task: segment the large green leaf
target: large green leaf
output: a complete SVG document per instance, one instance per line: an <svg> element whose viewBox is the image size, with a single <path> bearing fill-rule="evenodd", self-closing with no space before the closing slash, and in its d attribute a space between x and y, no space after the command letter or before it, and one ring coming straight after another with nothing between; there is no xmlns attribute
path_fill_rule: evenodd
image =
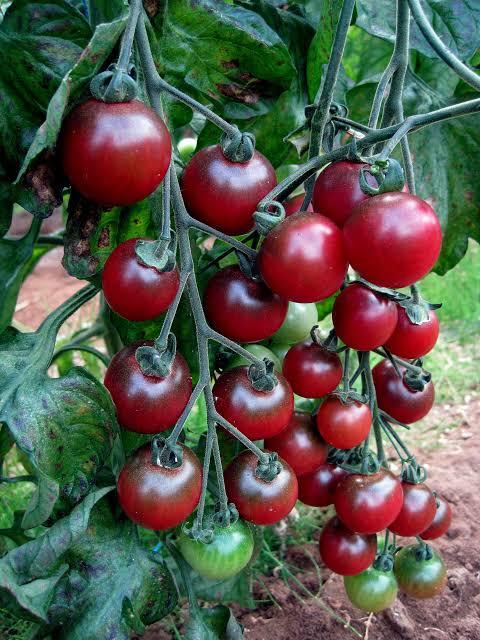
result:
<svg viewBox="0 0 480 640"><path fill-rule="evenodd" d="M243 628L238 622L229 608L220 604L210 608L200 608L190 609L188 621L186 627L185 640L241 640L243 637Z"/></svg>

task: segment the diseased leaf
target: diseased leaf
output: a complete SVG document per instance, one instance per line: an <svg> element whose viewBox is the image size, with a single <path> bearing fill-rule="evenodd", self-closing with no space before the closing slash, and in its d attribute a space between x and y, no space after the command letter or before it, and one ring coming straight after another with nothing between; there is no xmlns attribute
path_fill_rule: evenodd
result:
<svg viewBox="0 0 480 640"><path fill-rule="evenodd" d="M36 527L40 525L48 519L51 515L59 494L59 488L58 484L47 477L39 473L37 487L28 505L22 520L21 525L23 529L28 529Z"/></svg>

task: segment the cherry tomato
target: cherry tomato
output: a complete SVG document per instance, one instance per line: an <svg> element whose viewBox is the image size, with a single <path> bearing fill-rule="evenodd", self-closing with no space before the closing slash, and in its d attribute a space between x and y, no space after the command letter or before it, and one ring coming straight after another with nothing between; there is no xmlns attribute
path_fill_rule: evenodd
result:
<svg viewBox="0 0 480 640"><path fill-rule="evenodd" d="M291 345L290 344L276 343L272 343L269 348L276 355L279 360L283 368L283 362L287 352L288 352L291 347Z"/></svg>
<svg viewBox="0 0 480 640"><path fill-rule="evenodd" d="M402 486L398 478L389 471L382 469L372 475L350 474L338 483L335 491L334 504L338 516L346 526L357 533L368 534L377 533L388 527L398 515L402 507L403 501L403 493Z"/></svg>
<svg viewBox="0 0 480 640"><path fill-rule="evenodd" d="M327 218L319 214L302 212L290 216L272 229L263 242L259 255L259 265L262 276L269 287L283 297L296 302L315 302L327 298L339 288L345 277L348 266L340 230Z"/></svg>
<svg viewBox="0 0 480 640"><path fill-rule="evenodd" d="M283 372L296 394L306 398L320 398L336 389L342 378L342 365L338 355L309 340L291 347L285 357L283 365Z"/></svg>
<svg viewBox="0 0 480 640"><path fill-rule="evenodd" d="M73 187L90 200L108 207L129 205L145 198L155 190L163 179L169 166L172 152L170 135L163 121L146 105L136 100L120 103L107 103L91 98L74 109L63 122L59 140L60 159L65 173Z"/></svg>
<svg viewBox="0 0 480 640"><path fill-rule="evenodd" d="M182 531L178 538L178 544L182 554L191 567L200 575L210 580L220 581L229 579L241 571L251 559L254 547L252 531L245 521L241 519L225 528L214 524L214 537L212 542L207 544L191 539Z"/></svg>
<svg viewBox="0 0 480 640"><path fill-rule="evenodd" d="M394 571L400 589L408 595L414 598L421 599L427 599L438 595L444 590L447 581L447 577L445 565L442 559L436 551L432 550L433 556L431 559L418 559L417 555L419 550L419 545L410 545L401 549L395 559Z"/></svg>
<svg viewBox="0 0 480 640"><path fill-rule="evenodd" d="M296 196L292 197L282 203L284 207L286 216L287 217L302 210L301 209L305 195L304 193L303 193ZM311 202L307 207L306 211L313 212L313 208Z"/></svg>
<svg viewBox="0 0 480 640"><path fill-rule="evenodd" d="M243 346L246 350L260 360L266 358L274 363L274 367L276 371L281 372L282 370L282 365L277 355L270 349L262 345L256 344L251 344ZM237 353L228 363L227 369L230 369L241 366L249 366L251 363Z"/></svg>
<svg viewBox="0 0 480 640"><path fill-rule="evenodd" d="M321 405L318 411L316 420L318 430L327 443L336 448L343 449L349 449L358 445L364 441L368 435L372 424L372 414L368 405L357 401L348 402L346 405L336 396L328 396Z"/></svg>
<svg viewBox="0 0 480 640"><path fill-rule="evenodd" d="M361 573L351 576L344 576L344 584L347 595L352 604L356 607L367 612L378 612L387 608L394 602L398 590L396 578L392 571L381 571L371 567Z"/></svg>
<svg viewBox="0 0 480 640"><path fill-rule="evenodd" d="M292 415L294 407L294 400L292 391L289 384L281 374L275 373L278 383L273 390L269 392L259 391L254 388L248 377L248 366L242 366L223 372L218 379L213 388L213 393L216 409L225 419L249 438L253 440L271 437L279 433L286 428Z"/></svg>
<svg viewBox="0 0 480 640"><path fill-rule="evenodd" d="M325 463L328 455L328 447L315 428L312 416L308 413L295 411L287 427L279 434L265 441L265 448L270 451L275 451L290 465L297 476L312 472Z"/></svg>
<svg viewBox="0 0 480 640"><path fill-rule="evenodd" d="M313 472L302 476L298 478L299 488L299 500L305 504L310 506L323 507L333 504L335 491L337 484L348 475L347 471L333 464L325 463Z"/></svg>
<svg viewBox="0 0 480 640"><path fill-rule="evenodd" d="M430 205L416 196L401 192L389 192L368 198L356 207L344 227L344 238L348 260L353 268L364 278L375 285L398 288L410 285L424 277L433 267L440 253L442 236L439 220Z"/></svg>
<svg viewBox="0 0 480 640"><path fill-rule="evenodd" d="M434 518L432 522L428 528L420 534L420 537L425 540L430 540L438 538L445 534L448 530L451 524L452 518L452 509L449 503L441 496L436 496L436 510Z"/></svg>
<svg viewBox="0 0 480 640"><path fill-rule="evenodd" d="M126 241L115 248L106 261L102 275L102 288L107 302L114 312L131 321L141 321L154 319L168 309L178 291L180 279L178 270L176 266L171 271L161 272L154 268L142 264L138 259L135 252L135 247L139 238L134 238Z"/></svg>
<svg viewBox="0 0 480 640"><path fill-rule="evenodd" d="M293 344L302 341L309 337L312 327L318 323L318 313L315 303L307 303L289 302L286 316L280 328L273 334L272 339L275 343L284 343Z"/></svg>
<svg viewBox="0 0 480 640"><path fill-rule="evenodd" d="M253 215L260 200L270 192L277 183L274 168L265 156L255 150L252 159L246 162L232 162L225 157L220 145L214 145L205 148L196 153L188 163L182 175L181 186L186 208L193 217L225 233L232 235L244 234L251 230L254 224Z"/></svg>
<svg viewBox="0 0 480 640"><path fill-rule="evenodd" d="M434 495L428 487L423 483L413 484L406 482L402 482L404 496L402 508L396 519L389 525L389 529L394 533L405 537L418 535L429 527L435 517L436 509L436 503Z"/></svg>
<svg viewBox="0 0 480 640"><path fill-rule="evenodd" d="M226 490L229 500L235 504L241 516L247 521L260 525L268 525L276 523L288 515L295 505L298 494L298 484L296 476L290 466L284 461L280 459L283 469L271 482L264 481L255 474L258 459L251 451L244 451L233 459L226 468L224 474Z"/></svg>
<svg viewBox="0 0 480 640"><path fill-rule="evenodd" d="M127 460L118 478L117 487L119 503L126 515L134 522L148 529L157 530L165 530L180 524L194 511L200 499L202 479L202 465L192 450L182 445L183 458L181 466L174 468L169 468L153 464L151 457L151 444L146 444L135 451Z"/></svg>
<svg viewBox="0 0 480 640"><path fill-rule="evenodd" d="M429 318L427 322L419 325L412 323L408 318L406 311L402 307L398 306L398 320L395 328L389 339L385 342L384 346L392 353L397 356L408 359L419 358L429 353L436 343L439 333L439 323L437 315L434 310L429 310Z"/></svg>
<svg viewBox="0 0 480 640"><path fill-rule="evenodd" d="M171 427L175 424L182 413L192 393L192 382L190 373L187 363L181 354L177 352L173 361L170 373L164 378L144 375L135 357L137 347L143 345L153 346L153 342L147 341L127 346L117 353L111 361L105 375L104 383L111 395L116 408L118 420L121 426L130 431L147 434L155 434Z"/></svg>
<svg viewBox="0 0 480 640"><path fill-rule="evenodd" d="M267 338L280 328L287 314L288 302L269 289L263 282L254 280L245 276L237 265L220 269L208 282L205 290L203 303L207 319L213 328L230 339L239 342L256 342Z"/></svg>
<svg viewBox="0 0 480 640"><path fill-rule="evenodd" d="M375 534L365 535L355 533L348 529L337 517L333 517L325 524L321 534L319 543L320 555L325 565L334 572L344 576L357 574L365 570L374 562L377 549L377 539Z"/></svg>
<svg viewBox="0 0 480 640"><path fill-rule="evenodd" d="M402 378L398 376L392 364L386 359L374 366L372 371L379 407L398 421L408 424L418 421L427 415L434 403L435 394L433 383L429 382L422 391L411 390L402 379L406 370L399 366Z"/></svg>
<svg viewBox="0 0 480 640"><path fill-rule="evenodd" d="M348 346L356 350L367 351L376 349L384 344L394 331L397 321L397 305L392 301L359 284L354 283L343 290L335 300L332 313L333 324L338 337Z"/></svg>

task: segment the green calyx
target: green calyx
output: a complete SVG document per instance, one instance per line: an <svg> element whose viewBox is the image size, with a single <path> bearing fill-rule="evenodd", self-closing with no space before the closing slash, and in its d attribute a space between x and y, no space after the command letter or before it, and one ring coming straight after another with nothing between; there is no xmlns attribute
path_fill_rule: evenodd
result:
<svg viewBox="0 0 480 640"><path fill-rule="evenodd" d="M402 466L401 477L402 481L412 484L419 484L425 482L427 478L427 471L423 466L419 465L414 457L412 457L404 462Z"/></svg>
<svg viewBox="0 0 480 640"><path fill-rule="evenodd" d="M413 370L409 369L404 372L403 376L403 380L407 387L408 387L413 391L423 391L428 383L431 381L431 373L419 368L418 370Z"/></svg>
<svg viewBox="0 0 480 640"><path fill-rule="evenodd" d="M403 169L399 162L392 158L384 160L377 158L370 167L362 167L359 178L360 186L363 192L369 195L376 195L387 192L400 191L403 189L405 182ZM377 187L374 187L368 182L367 175L371 175L377 183ZM368 158L366 162L372 162L372 159Z"/></svg>
<svg viewBox="0 0 480 640"><path fill-rule="evenodd" d="M248 377L255 390L266 393L271 392L278 384L278 380L274 373L274 362L264 357L262 363L249 365L248 373Z"/></svg>
<svg viewBox="0 0 480 640"><path fill-rule="evenodd" d="M266 236L271 230L285 219L285 210L283 204L277 201L271 200L264 207L262 204L262 209L257 211L252 215L255 222L255 228L260 235Z"/></svg>
<svg viewBox="0 0 480 640"><path fill-rule="evenodd" d="M258 463L255 471L255 475L259 478L267 482L270 482L274 480L276 476L280 474L283 468L278 458L278 454L274 452L273 453L265 454L265 457L261 458Z"/></svg>
<svg viewBox="0 0 480 640"><path fill-rule="evenodd" d="M144 375L153 377L164 378L170 374L172 366L176 353L176 339L174 334L169 333L166 346L155 343L154 346L141 346L136 349L135 357Z"/></svg>
<svg viewBox="0 0 480 640"><path fill-rule="evenodd" d="M177 245L176 234L172 232L171 238L161 238L155 241L147 240L138 240L135 245L135 251L138 261L145 266L154 268L161 272L167 272L172 271L176 263L176 247Z"/></svg>
<svg viewBox="0 0 480 640"><path fill-rule="evenodd" d="M108 103L115 103L130 102L137 96L138 88L136 81L129 73L115 64L111 64L107 70L97 75L91 80L90 87L91 94L98 100Z"/></svg>
<svg viewBox="0 0 480 640"><path fill-rule="evenodd" d="M157 435L152 441L151 447L152 461L153 465L172 469L180 467L183 461L183 451L181 446L175 443L172 443L167 440Z"/></svg>
<svg viewBox="0 0 480 640"><path fill-rule="evenodd" d="M253 134L246 132L242 132L235 127L233 131L223 134L220 142L224 156L232 162L237 162L241 163L248 162L253 156L255 149L255 138Z"/></svg>

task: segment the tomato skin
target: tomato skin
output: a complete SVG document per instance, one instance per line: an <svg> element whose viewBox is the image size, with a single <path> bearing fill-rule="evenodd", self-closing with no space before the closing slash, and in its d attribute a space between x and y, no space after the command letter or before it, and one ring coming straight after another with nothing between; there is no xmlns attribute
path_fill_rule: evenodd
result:
<svg viewBox="0 0 480 640"><path fill-rule="evenodd" d="M363 535L355 533L348 529L337 517L333 517L324 525L319 542L320 555L325 565L334 572L344 576L357 574L367 569L374 562L377 549L377 539L375 534Z"/></svg>
<svg viewBox="0 0 480 640"><path fill-rule="evenodd" d="M348 471L329 463L325 463L313 472L302 476L298 478L299 488L299 500L305 504L317 507L325 507L333 504L335 491L336 487L340 481L348 475Z"/></svg>
<svg viewBox="0 0 480 640"><path fill-rule="evenodd" d="M284 207L286 216L287 217L302 210L301 209L305 195L304 193L295 196L290 198L282 203ZM305 211L309 212L313 212L313 207L311 203L310 203Z"/></svg>
<svg viewBox="0 0 480 640"><path fill-rule="evenodd" d="M262 361L265 357L273 362L275 370L281 373L282 369L282 365L280 360L276 354L271 349L259 344L251 344L243 346L247 351ZM249 366L250 362L237 354L228 362L226 369L230 369L241 366Z"/></svg>
<svg viewBox="0 0 480 640"><path fill-rule="evenodd" d="M403 501L403 493L402 486L398 478L389 471L382 469L373 475L351 474L339 482L335 490L334 503L337 514L344 524L353 531L364 534L370 534L377 533L387 528L397 517L402 507Z"/></svg>
<svg viewBox="0 0 480 640"><path fill-rule="evenodd" d="M437 496L438 504L433 521L428 528L421 533L420 537L425 540L430 540L439 538L447 532L451 524L453 514L452 513L452 509L449 503L441 496Z"/></svg>
<svg viewBox="0 0 480 640"><path fill-rule="evenodd" d="M176 265L171 271L161 272L154 268L141 264L135 253L136 242L141 238L132 238L117 246L107 259L102 274L102 288L107 302L113 311L126 319L133 321L141 321L154 319L166 311L174 299L179 287L180 278L178 269Z"/></svg>
<svg viewBox="0 0 480 640"><path fill-rule="evenodd" d="M442 238L440 223L433 209L427 203L416 196L401 192L390 192L370 197L356 207L343 228L347 256L351 265L363 278L376 285L397 288L411 285L425 276L433 267L440 253Z"/></svg>
<svg viewBox="0 0 480 640"><path fill-rule="evenodd" d="M265 448L270 451L276 451L282 459L290 465L297 477L312 472L327 461L328 447L315 428L312 416L308 413L295 411L287 427L279 434L265 441Z"/></svg>
<svg viewBox="0 0 480 640"><path fill-rule="evenodd" d="M392 334L397 324L397 306L394 302L359 284L354 283L343 290L335 300L332 312L333 325L338 336L347 346L360 351L367 351L376 349L384 344Z"/></svg>
<svg viewBox="0 0 480 640"><path fill-rule="evenodd" d="M402 508L398 516L389 526L390 531L401 536L416 536L428 528L433 521L436 511L436 503L434 495L428 487L424 483L414 484L406 482L402 482L404 498Z"/></svg>
<svg viewBox="0 0 480 640"><path fill-rule="evenodd" d="M171 427L175 424L186 406L192 392L192 380L188 366L182 355L177 352L174 359L170 373L164 378L144 375L135 357L136 348L142 345L153 346L153 341L145 341L126 346L114 356L110 363L105 375L104 383L111 395L117 411L117 418L121 426L130 431L147 434L155 434Z"/></svg>
<svg viewBox="0 0 480 640"><path fill-rule="evenodd" d="M327 298L339 288L345 277L348 265L343 244L342 234L336 225L327 218L317 213L300 212L289 217L272 229L265 239L259 253L259 265L262 276L269 287L283 297L296 302L315 302Z"/></svg>
<svg viewBox="0 0 480 640"><path fill-rule="evenodd" d="M120 505L127 516L134 522L148 529L157 530L165 530L173 527L184 521L195 509L200 499L202 479L202 466L199 460L192 450L182 445L183 455L183 461L180 467L172 469L155 465L151 462L151 444L146 444L135 451L127 460L119 476L117 483L118 498Z"/></svg>
<svg viewBox="0 0 480 640"><path fill-rule="evenodd" d="M254 547L254 543L252 531L245 521L241 519L225 528L214 524L214 537L212 542L207 544L191 539L182 531L178 538L178 545L184 558L198 574L210 580L227 580L241 571L250 561Z"/></svg>
<svg viewBox="0 0 480 640"><path fill-rule="evenodd" d="M224 156L221 146L217 144L202 149L193 156L186 166L181 179L181 188L187 210L193 217L214 228L231 235L248 233L254 226L253 214L259 201L271 191L277 183L275 171L268 159L259 152L255 150L252 158L245 163L232 162Z"/></svg>
<svg viewBox="0 0 480 640"><path fill-rule="evenodd" d="M435 395L434 386L431 381L426 385L423 391L412 391L397 374L392 364L388 360L384 360L373 367L372 371L379 407L398 421L408 424L415 422L426 416L433 406ZM403 377L406 370L400 365L399 369Z"/></svg>
<svg viewBox="0 0 480 640"><path fill-rule="evenodd" d="M347 595L352 604L363 611L370 612L379 612L389 607L394 601L396 597L398 589L396 578L392 571L386 572L370 567L364 572L351 576L344 576L344 584Z"/></svg>
<svg viewBox="0 0 480 640"><path fill-rule="evenodd" d="M269 525L277 522L288 515L295 505L298 494L298 484L296 476L290 466L284 461L280 459L283 469L271 482L264 481L255 475L258 459L251 451L244 451L233 459L226 468L224 474L226 490L229 500L235 504L242 518L255 524L262 525Z"/></svg>
<svg viewBox="0 0 480 640"><path fill-rule="evenodd" d="M287 314L288 302L270 290L263 282L254 280L244 275L238 265L224 267L214 274L207 284L204 295L203 303L207 319L212 327L220 333L237 342L258 342L269 337L280 328Z"/></svg>
<svg viewBox="0 0 480 640"><path fill-rule="evenodd" d="M349 449L355 447L365 440L370 430L372 423L372 414L368 405L357 401L345 404L336 396L328 396L321 405L317 413L316 421L318 430L327 443L334 447L341 449Z"/></svg>
<svg viewBox="0 0 480 640"><path fill-rule="evenodd" d="M411 545L402 548L395 558L394 572L400 589L408 595L417 599L425 599L434 597L442 592L446 586L447 578L446 568L442 559L436 551L432 549L433 557L428 560L417 560L416 553L419 545Z"/></svg>
<svg viewBox="0 0 480 640"><path fill-rule="evenodd" d="M437 315L434 310L429 310L429 317L428 321L420 325L416 325L409 320L406 311L402 307L398 306L398 317L397 324L390 338L385 342L384 346L393 354L403 358L410 359L422 357L431 351L436 344L439 334L439 323Z"/></svg>
<svg viewBox="0 0 480 640"><path fill-rule="evenodd" d="M294 410L294 400L292 391L289 384L281 374L275 373L279 384L270 392L257 391L252 385L248 377L248 366L241 366L224 372L220 375L213 388L215 406L218 412L235 427L252 440L267 438L276 435L286 428Z"/></svg>
<svg viewBox="0 0 480 640"><path fill-rule="evenodd" d="M64 171L73 187L89 200L108 207L129 205L144 199L156 189L163 179L169 166L172 152L170 136L167 127L151 108L137 100L120 103L107 103L91 98L71 111L63 122L59 140L60 159Z"/></svg>
<svg viewBox="0 0 480 640"><path fill-rule="evenodd" d="M320 398L335 390L341 380L343 371L342 364L338 355L309 340L291 347L285 357L283 365L283 374L290 383L295 394L307 398Z"/></svg>
<svg viewBox="0 0 480 640"><path fill-rule="evenodd" d="M312 328L318 321L318 313L315 303L307 303L289 302L286 316L281 326L272 336L272 340L276 343L284 343L293 344L299 342L308 338Z"/></svg>

